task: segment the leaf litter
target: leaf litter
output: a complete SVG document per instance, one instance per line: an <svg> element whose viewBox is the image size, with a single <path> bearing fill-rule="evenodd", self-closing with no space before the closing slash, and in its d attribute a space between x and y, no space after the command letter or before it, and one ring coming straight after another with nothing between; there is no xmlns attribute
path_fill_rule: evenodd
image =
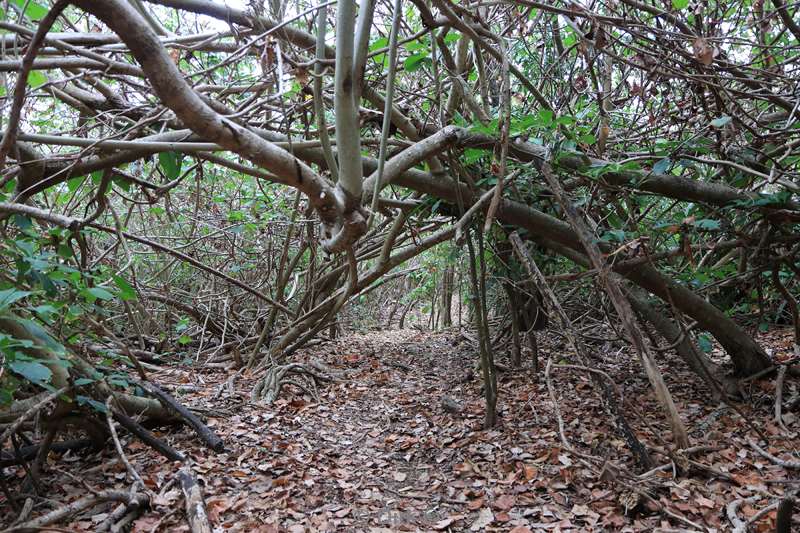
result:
<svg viewBox="0 0 800 533"><path fill-rule="evenodd" d="M249 390L256 378L239 378L233 395L218 394L233 370L168 367L152 378L202 414L227 445L224 454L206 450L186 427L154 429L156 435L186 454L203 488L208 514L216 531L264 532L359 531L374 533L397 531L677 531L683 526L649 504L630 497L618 485L593 473L561 446L545 385L529 368L500 374L499 427L481 431L483 407L479 380L474 377L475 351L457 332L434 333L405 330L352 335L306 349L299 358L320 361L347 377L320 390L318 401L290 385L272 406L249 403ZM648 424L631 421L659 465L670 465L648 477L647 494L671 512L714 532L731 530L725 507L739 499L738 518L747 520L794 488L792 472L762 457L747 442L755 437L732 409L714 403L697 379L672 358L659 361L695 444L705 449L691 458L706 469L685 471L671 465L660 443L669 442L668 430L641 370L625 350L596 350L606 355L597 363L614 375L629 407L635 405ZM622 439L616 435L586 374L561 372L554 376L567 437L574 447L633 473L635 469ZM151 509L134 521L132 531L187 531L180 489L172 483L178 467L123 432L124 451L153 494ZM54 500L74 501L90 490L127 487L125 469L111 449L93 454L50 454L42 478ZM799 447L800 420L794 411L785 411L783 421L789 435L771 419L774 378L747 383L749 400L738 406L772 438L765 451L788 461ZM71 520L69 531L92 531L114 508L100 505ZM777 360L788 357L791 334L778 329L759 336ZM556 337L541 338L542 357L569 358L564 345ZM773 531L776 513L774 509L757 517L752 531ZM458 415L443 408L443 395L464 407ZM798 397L797 383L787 379L786 397Z"/></svg>

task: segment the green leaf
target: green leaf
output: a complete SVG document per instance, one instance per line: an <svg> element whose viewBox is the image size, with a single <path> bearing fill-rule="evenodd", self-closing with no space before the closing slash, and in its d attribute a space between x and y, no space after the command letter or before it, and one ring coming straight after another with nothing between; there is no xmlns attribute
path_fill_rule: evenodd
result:
<svg viewBox="0 0 800 533"><path fill-rule="evenodd" d="M43 320L48 321L52 315L56 314L59 311L53 305L44 304L39 306L33 307L32 310Z"/></svg>
<svg viewBox="0 0 800 533"><path fill-rule="evenodd" d="M13 303L31 294L29 291L20 291L11 287L10 289L2 290L0 292L0 310L3 310L7 308Z"/></svg>
<svg viewBox="0 0 800 533"><path fill-rule="evenodd" d="M595 144L596 140L596 139L594 135L589 134L586 134L582 135L578 138L579 142L589 145Z"/></svg>
<svg viewBox="0 0 800 533"><path fill-rule="evenodd" d="M669 158L663 158L654 165L653 166L652 170L654 174L663 174L668 171L672 164L672 160Z"/></svg>
<svg viewBox="0 0 800 533"><path fill-rule="evenodd" d="M116 285L120 290L119 294L118 296L124 301L129 301L137 299L137 294L133 286L128 283L125 279L119 276L113 275L113 280Z"/></svg>
<svg viewBox="0 0 800 533"><path fill-rule="evenodd" d="M57 250L57 254L61 257L68 259L73 256L73 250L68 244L64 243L60 243Z"/></svg>
<svg viewBox="0 0 800 533"><path fill-rule="evenodd" d="M158 154L159 161L159 165L164 173L165 177L170 181L177 179L179 177L181 169L181 156L175 152L162 152Z"/></svg>
<svg viewBox="0 0 800 533"><path fill-rule="evenodd" d="M83 182L86 176L78 176L67 180L67 184L69 192L73 192L79 188Z"/></svg>
<svg viewBox="0 0 800 533"><path fill-rule="evenodd" d="M471 148L466 148L463 153L463 159L465 164L472 164L478 161L484 155L484 151L479 149Z"/></svg>
<svg viewBox="0 0 800 533"><path fill-rule="evenodd" d="M404 62L404 69L408 72L413 72L417 70L423 66L425 62L430 63L427 53L420 53L409 56Z"/></svg>
<svg viewBox="0 0 800 533"><path fill-rule="evenodd" d="M34 21L43 19L45 17L49 10L36 2L25 0L10 0L10 4L15 4L20 10L25 9L23 15Z"/></svg>
<svg viewBox="0 0 800 533"><path fill-rule="evenodd" d="M703 334L699 336L697 340L699 348L705 353L709 353L712 349L713 345L708 335Z"/></svg>
<svg viewBox="0 0 800 533"><path fill-rule="evenodd" d="M547 127L551 125L553 121L554 116L554 112L549 109L541 109L537 112L541 121L542 126Z"/></svg>
<svg viewBox="0 0 800 533"><path fill-rule="evenodd" d="M610 230L606 232L602 235L601 239L608 242L612 241L621 242L619 243L625 242L626 238L626 233L624 230L614 229L615 230Z"/></svg>
<svg viewBox="0 0 800 533"><path fill-rule="evenodd" d="M114 295L108 291L102 288L98 287L91 287L85 289L81 291L81 295L86 299L88 303L92 304L98 299L107 301L113 299Z"/></svg>
<svg viewBox="0 0 800 533"><path fill-rule="evenodd" d="M410 52L417 52L422 50L426 50L429 46L429 43L424 40L418 39L404 44L403 47Z"/></svg>
<svg viewBox="0 0 800 533"><path fill-rule="evenodd" d="M33 88L37 88L43 85L49 81L46 75L45 75L39 71L34 70L29 72L27 79L27 84Z"/></svg>
<svg viewBox="0 0 800 533"><path fill-rule="evenodd" d="M388 46L389 41L387 37L382 37L373 42L369 47L369 51L371 52Z"/></svg>
<svg viewBox="0 0 800 533"><path fill-rule="evenodd" d="M14 223L20 230L24 231L32 229L33 225L30 218L19 214L15 214L12 218Z"/></svg>
<svg viewBox="0 0 800 533"><path fill-rule="evenodd" d="M689 6L689 0L672 0L672 4L675 9L682 10Z"/></svg>
<svg viewBox="0 0 800 533"><path fill-rule="evenodd" d="M77 395L76 399L79 405L89 405L96 410L102 413L106 413L108 410L104 404L93 399L82 395Z"/></svg>
<svg viewBox="0 0 800 533"><path fill-rule="evenodd" d="M123 191L128 192L130 191L131 183L128 179L120 176L114 176L111 181L123 190Z"/></svg>
<svg viewBox="0 0 800 533"><path fill-rule="evenodd" d="M696 220L693 224L693 226L699 229L711 231L719 230L721 226L720 222L716 220L708 219L702 219Z"/></svg>
<svg viewBox="0 0 800 533"><path fill-rule="evenodd" d="M758 328L760 332L765 333L769 330L769 324L765 323L760 323L758 327Z"/></svg>
<svg viewBox="0 0 800 533"><path fill-rule="evenodd" d="M458 32L451 31L445 36L444 41L446 44L450 44L456 42L461 38L461 34Z"/></svg>
<svg viewBox="0 0 800 533"><path fill-rule="evenodd" d="M45 346L49 350L56 354L61 355L65 353L64 347L57 341L41 326L37 322L30 320L17 317L12 317L12 320L23 326L32 337L39 343Z"/></svg>
<svg viewBox="0 0 800 533"><path fill-rule="evenodd" d="M182 345L186 345L192 341L191 337L185 334L181 335L178 339L178 343Z"/></svg>
<svg viewBox="0 0 800 533"><path fill-rule="evenodd" d="M568 126L574 124L576 121L574 117L567 115L563 115L558 117L556 121L557 124L562 125Z"/></svg>
<svg viewBox="0 0 800 533"><path fill-rule="evenodd" d="M52 373L50 369L41 363L34 361L15 361L9 364L9 368L16 373L33 383L40 384L46 383L50 380Z"/></svg>
<svg viewBox="0 0 800 533"><path fill-rule="evenodd" d="M733 120L730 116L722 116L715 119L710 122L710 125L716 128L721 128L728 124Z"/></svg>

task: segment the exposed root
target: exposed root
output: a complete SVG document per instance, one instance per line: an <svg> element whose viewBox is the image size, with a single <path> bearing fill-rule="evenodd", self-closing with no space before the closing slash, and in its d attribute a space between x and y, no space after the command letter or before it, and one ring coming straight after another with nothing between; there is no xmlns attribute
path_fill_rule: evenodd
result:
<svg viewBox="0 0 800 533"><path fill-rule="evenodd" d="M783 460L771 454L759 446L755 441L748 439L748 442L753 449L760 455L775 464L789 470L796 470L800 469L800 461Z"/></svg>
<svg viewBox="0 0 800 533"><path fill-rule="evenodd" d="M276 401L284 385L293 385L312 397L318 400L317 386L325 382L337 381L337 379L328 368L319 363L305 364L291 363L284 365L275 365L267 368L265 375L256 384L251 395L252 401L262 401L269 405Z"/></svg>
<svg viewBox="0 0 800 533"><path fill-rule="evenodd" d="M66 517L85 510L103 502L115 501L123 503L129 511L150 505L146 495L132 491L106 490L79 499L72 503L56 509L40 517L14 527L4 530L0 533L8 533L39 529L54 523Z"/></svg>

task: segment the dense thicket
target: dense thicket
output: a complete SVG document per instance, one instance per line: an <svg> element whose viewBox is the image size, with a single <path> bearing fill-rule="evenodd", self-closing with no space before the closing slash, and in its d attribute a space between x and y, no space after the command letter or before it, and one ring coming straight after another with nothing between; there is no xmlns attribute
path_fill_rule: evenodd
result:
<svg viewBox="0 0 800 533"><path fill-rule="evenodd" d="M381 326L462 327L479 352L487 403L486 426L492 426L497 395L494 355L507 346L513 365L537 351L535 332L549 323L573 329L549 284L575 282L572 292L596 303L594 318L609 321L634 347L680 448L688 445L682 423L653 357L657 342L675 351L718 398L730 393L726 373L745 378L775 365L751 333L774 322L791 324L800 343L797 295L800 275L800 30L796 7L776 0L650 2L635 0L541 3L527 0L452 2L446 0L305 2L253 1L237 7L210 0L5 1L0 6L0 98L3 136L0 145L0 362L0 442L30 427L37 411L49 419L69 416L80 427L105 426L104 412L167 420L175 411L145 384L150 366L169 361L226 366L264 377L252 392L253 400L275 401L284 385L306 388L333 378L328 368L293 363L296 349L343 329ZM51 424L31 476L62 428ZM715 341L729 361L710 360Z"/></svg>

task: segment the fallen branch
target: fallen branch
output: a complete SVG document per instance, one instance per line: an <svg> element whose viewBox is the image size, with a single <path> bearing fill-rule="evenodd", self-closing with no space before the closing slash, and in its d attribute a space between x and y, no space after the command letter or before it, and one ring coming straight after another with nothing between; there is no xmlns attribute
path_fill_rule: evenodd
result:
<svg viewBox="0 0 800 533"><path fill-rule="evenodd" d="M0 468L22 464L27 461L33 460L38 454L41 446L39 443L19 448L19 452L18 456L12 453L4 452L0 456ZM50 451L56 453L63 453L69 451L74 451L90 447L96 445L96 441L88 438L75 439L53 443L50 447Z"/></svg>
<svg viewBox="0 0 800 533"><path fill-rule="evenodd" d="M0 436L0 445L8 439L13 434L14 434L25 421L33 416L46 406L48 403L67 391L71 387L63 387L47 396L16 419Z"/></svg>
<svg viewBox="0 0 800 533"><path fill-rule="evenodd" d="M224 443L221 438L195 415L182 405L172 396L152 383L135 380L134 382L149 394L160 401L165 407L172 410L185 420L195 431L204 443L211 449L217 452L224 452Z"/></svg>
<svg viewBox="0 0 800 533"><path fill-rule="evenodd" d="M115 411L113 414L114 419L124 428L129 432L137 437L149 446L171 461L177 461L184 462L185 458L182 454L170 446L154 436L154 435L131 418L120 412Z"/></svg>
<svg viewBox="0 0 800 533"><path fill-rule="evenodd" d="M745 499L738 499L731 502L726 506L726 514L733 527L732 532L735 533L746 533L748 523L738 518L738 508L744 503L753 503L761 498L761 495L756 495Z"/></svg>
<svg viewBox="0 0 800 533"><path fill-rule="evenodd" d="M779 458L772 455L768 452L760 447L752 440L748 439L748 442L753 449L763 457L769 460L775 464L784 468L797 470L800 469L800 461L794 461L784 460Z"/></svg>
<svg viewBox="0 0 800 533"><path fill-rule="evenodd" d="M107 409L105 414L111 437L114 443L118 455L131 478L141 489L147 489L141 477L128 460L117 434L112 415L112 409L111 405L113 397L110 394L105 403Z"/></svg>
<svg viewBox="0 0 800 533"><path fill-rule="evenodd" d="M138 493L133 494L129 491L115 490L105 490L79 499L67 505L54 510L38 518L17 526L12 527L4 530L0 533L10 533L15 532L20 533L31 530L35 530L43 528L73 514L83 511L100 503L112 501L122 502L130 509L148 506L149 500L146 495Z"/></svg>
<svg viewBox="0 0 800 533"><path fill-rule="evenodd" d="M179 471L178 476L185 499L185 504L188 523L192 533L211 533L212 531L209 519L206 510L202 492L200 487L194 475L187 468L183 468Z"/></svg>
<svg viewBox="0 0 800 533"><path fill-rule="evenodd" d="M783 365L779 368L776 383L774 413L775 423L787 433L790 433L783 422L782 415L782 403L784 384L785 377L787 369L787 365Z"/></svg>
<svg viewBox="0 0 800 533"><path fill-rule="evenodd" d="M791 533L791 525L793 509L795 504L795 498L792 496L787 496L779 502L776 520L776 524L775 533Z"/></svg>

